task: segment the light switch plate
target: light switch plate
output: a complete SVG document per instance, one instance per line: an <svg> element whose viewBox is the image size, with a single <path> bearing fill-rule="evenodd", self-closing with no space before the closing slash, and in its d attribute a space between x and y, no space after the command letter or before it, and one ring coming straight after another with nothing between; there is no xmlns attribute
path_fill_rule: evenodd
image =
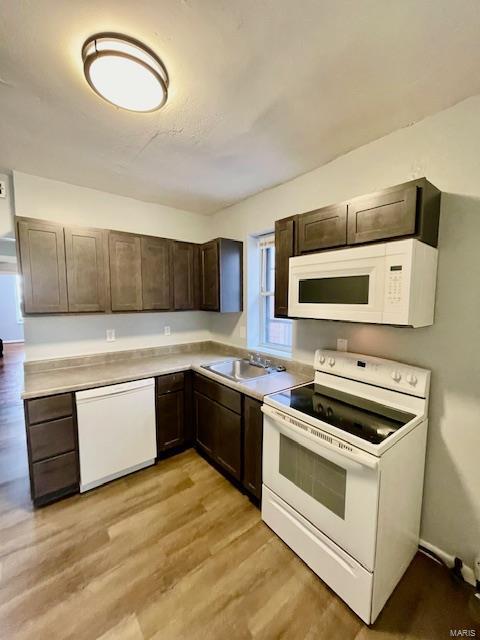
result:
<svg viewBox="0 0 480 640"><path fill-rule="evenodd" d="M171 331L170 326L165 326L164 329L164 334L165 336L169 336L171 335Z"/></svg>
<svg viewBox="0 0 480 640"><path fill-rule="evenodd" d="M4 181L0 181L0 198L6 198L6 182Z"/></svg>
<svg viewBox="0 0 480 640"><path fill-rule="evenodd" d="M106 340L109 342L114 341L116 340L115 329L107 329L106 332Z"/></svg>

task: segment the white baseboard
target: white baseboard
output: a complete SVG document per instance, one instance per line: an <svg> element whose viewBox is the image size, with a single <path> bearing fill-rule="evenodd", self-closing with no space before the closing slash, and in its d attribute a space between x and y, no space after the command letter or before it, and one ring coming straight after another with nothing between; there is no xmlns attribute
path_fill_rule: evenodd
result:
<svg viewBox="0 0 480 640"><path fill-rule="evenodd" d="M449 554L443 550L420 538L419 544L436 555L450 568L454 566L455 557ZM476 587L476 581L473 569L467 565L463 564L462 569L462 575L465 581L471 585Z"/></svg>
<svg viewBox="0 0 480 640"><path fill-rule="evenodd" d="M17 340L3 340L3 344L9 344L24 343L24 339L21 339Z"/></svg>

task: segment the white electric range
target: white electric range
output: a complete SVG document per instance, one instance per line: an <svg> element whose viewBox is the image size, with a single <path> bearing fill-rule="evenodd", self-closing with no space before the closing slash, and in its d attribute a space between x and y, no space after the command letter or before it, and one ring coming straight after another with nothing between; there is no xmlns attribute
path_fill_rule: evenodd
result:
<svg viewBox="0 0 480 640"><path fill-rule="evenodd" d="M430 371L387 360L344 352L318 350L315 355L315 379L313 383L265 397L262 409L264 416L262 518L367 624L373 623L417 551L422 501Z"/></svg>

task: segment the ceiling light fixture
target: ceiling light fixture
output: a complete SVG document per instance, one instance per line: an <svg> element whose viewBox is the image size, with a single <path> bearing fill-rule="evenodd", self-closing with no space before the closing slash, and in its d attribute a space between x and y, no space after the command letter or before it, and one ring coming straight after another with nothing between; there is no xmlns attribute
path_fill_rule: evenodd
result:
<svg viewBox="0 0 480 640"><path fill-rule="evenodd" d="M114 105L131 111L142 112L150 112L160 109L167 101L169 80L166 69L156 54L140 42L130 37L114 33L102 33L90 37L84 44L82 50L85 77L93 90L104 99Z"/></svg>

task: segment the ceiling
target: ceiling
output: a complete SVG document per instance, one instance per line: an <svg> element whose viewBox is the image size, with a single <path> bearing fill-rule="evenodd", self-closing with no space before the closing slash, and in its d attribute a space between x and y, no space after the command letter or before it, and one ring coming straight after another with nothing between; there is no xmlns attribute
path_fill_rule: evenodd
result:
<svg viewBox="0 0 480 640"><path fill-rule="evenodd" d="M79 3L53 0L0 0L0 166L207 214L315 168L348 151L480 92L480 3L476 0L388 0L83 0ZM99 31L117 31L136 37L154 49L164 61L171 79L169 100L165 108L152 114L136 114L119 110L98 98L83 79L80 51L85 38Z"/></svg>

